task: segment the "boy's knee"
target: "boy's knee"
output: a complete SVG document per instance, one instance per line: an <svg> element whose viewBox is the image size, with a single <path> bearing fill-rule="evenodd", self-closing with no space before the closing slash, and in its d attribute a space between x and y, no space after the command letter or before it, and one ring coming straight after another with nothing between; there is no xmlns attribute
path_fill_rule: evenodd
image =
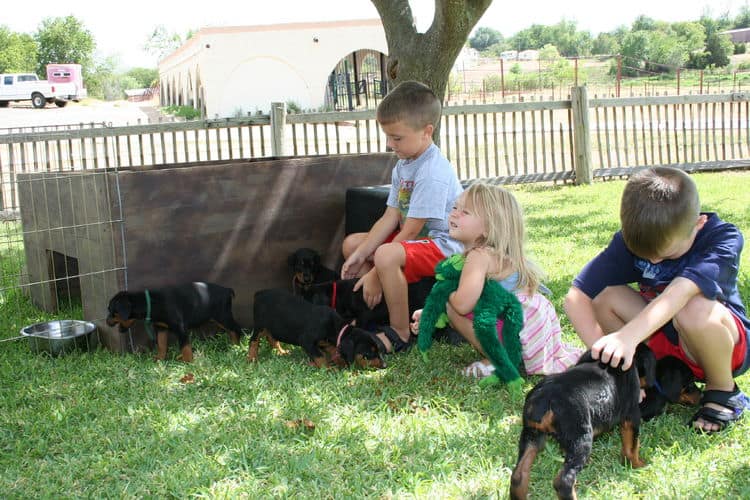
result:
<svg viewBox="0 0 750 500"><path fill-rule="evenodd" d="M596 311L605 309L610 308L616 299L616 289L613 287L607 287L592 299L592 306Z"/></svg>
<svg viewBox="0 0 750 500"><path fill-rule="evenodd" d="M358 247L362 240L360 233L353 233L346 236L343 241L342 246L342 252L345 258L351 255L354 251Z"/></svg>
<svg viewBox="0 0 750 500"><path fill-rule="evenodd" d="M684 307L677 313L673 319L673 323L675 327L681 334L688 335L694 332L700 334L705 332L714 330L733 323L733 319L728 309L717 301L708 299L702 295L697 295L690 299ZM715 310L718 308L722 309L719 311Z"/></svg>
<svg viewBox="0 0 750 500"><path fill-rule="evenodd" d="M403 266L405 258L405 252L402 245L399 243L387 243L382 245L375 251L374 258L374 263L376 268L380 269L392 267L396 267L400 268Z"/></svg>

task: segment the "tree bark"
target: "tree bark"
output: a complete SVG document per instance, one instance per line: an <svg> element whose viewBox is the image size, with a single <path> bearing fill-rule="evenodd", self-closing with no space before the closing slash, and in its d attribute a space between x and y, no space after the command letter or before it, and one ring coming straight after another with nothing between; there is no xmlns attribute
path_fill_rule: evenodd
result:
<svg viewBox="0 0 750 500"><path fill-rule="evenodd" d="M442 102L444 99L451 69L471 31L493 0L435 0L435 14L431 25L425 33L419 33L416 28L412 11L408 0L371 0L377 9L384 27L389 51L387 69L389 82L394 85L406 80L417 80L429 86Z"/></svg>

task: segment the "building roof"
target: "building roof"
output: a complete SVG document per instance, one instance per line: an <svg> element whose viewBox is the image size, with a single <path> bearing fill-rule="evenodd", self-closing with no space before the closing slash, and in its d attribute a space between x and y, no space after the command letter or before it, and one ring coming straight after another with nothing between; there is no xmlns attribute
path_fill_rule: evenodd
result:
<svg viewBox="0 0 750 500"><path fill-rule="evenodd" d="M301 30L320 29L350 28L370 26L381 26L383 22L379 19L367 19L334 21L285 23L265 25L231 26L203 27L193 34L191 38L184 42L181 46L161 60L159 64L168 60L185 50L190 46L199 42L200 38L205 35L222 35L243 33L264 32L295 31Z"/></svg>

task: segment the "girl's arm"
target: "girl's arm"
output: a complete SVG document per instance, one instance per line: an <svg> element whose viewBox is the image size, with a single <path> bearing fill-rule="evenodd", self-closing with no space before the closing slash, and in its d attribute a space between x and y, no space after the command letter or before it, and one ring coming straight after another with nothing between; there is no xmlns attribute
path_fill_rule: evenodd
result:
<svg viewBox="0 0 750 500"><path fill-rule="evenodd" d="M450 294L449 299L449 303L457 313L464 315L472 312L481 294L489 271L492 258L487 252L481 249L473 249L467 254L466 258L459 282L459 285L456 291Z"/></svg>

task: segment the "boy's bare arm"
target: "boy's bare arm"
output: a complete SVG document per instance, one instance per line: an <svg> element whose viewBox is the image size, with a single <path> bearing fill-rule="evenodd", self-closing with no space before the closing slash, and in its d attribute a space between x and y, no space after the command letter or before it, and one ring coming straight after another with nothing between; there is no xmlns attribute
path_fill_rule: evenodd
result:
<svg viewBox="0 0 750 500"><path fill-rule="evenodd" d="M420 233L427 221L427 219L422 219L407 217L404 222L398 235L394 238L393 242L414 240L418 238Z"/></svg>
<svg viewBox="0 0 750 500"><path fill-rule="evenodd" d="M697 285L687 278L679 277L673 280L658 297L652 301L637 315L621 329L603 337L594 343L591 347L593 358L616 367L622 362L622 369L626 370L631 366L636 347L641 342L645 340L676 315L681 310L685 307L689 300L701 292Z"/></svg>
<svg viewBox="0 0 750 500"><path fill-rule="evenodd" d="M383 215L375 222L362 243L359 246L347 259L342 266L341 277L344 279L352 278L358 275L359 270L365 261L393 232L398 227L400 216L398 209L391 207L387 207Z"/></svg>
<svg viewBox="0 0 750 500"><path fill-rule="evenodd" d="M374 223L365 240L357 251L368 256L372 254L398 227L400 219L400 212L395 207L386 207L384 214Z"/></svg>
<svg viewBox="0 0 750 500"><path fill-rule="evenodd" d="M585 345L589 348L599 339L603 336L603 332L595 317L592 301L585 293L576 287L571 287L564 300L563 306L566 314L575 330Z"/></svg>
<svg viewBox="0 0 750 500"><path fill-rule="evenodd" d="M678 276L666 288L637 315L620 330L624 334L636 339L638 343L646 339L663 325L675 317L678 312L683 309L690 299L702 292L692 280Z"/></svg>

